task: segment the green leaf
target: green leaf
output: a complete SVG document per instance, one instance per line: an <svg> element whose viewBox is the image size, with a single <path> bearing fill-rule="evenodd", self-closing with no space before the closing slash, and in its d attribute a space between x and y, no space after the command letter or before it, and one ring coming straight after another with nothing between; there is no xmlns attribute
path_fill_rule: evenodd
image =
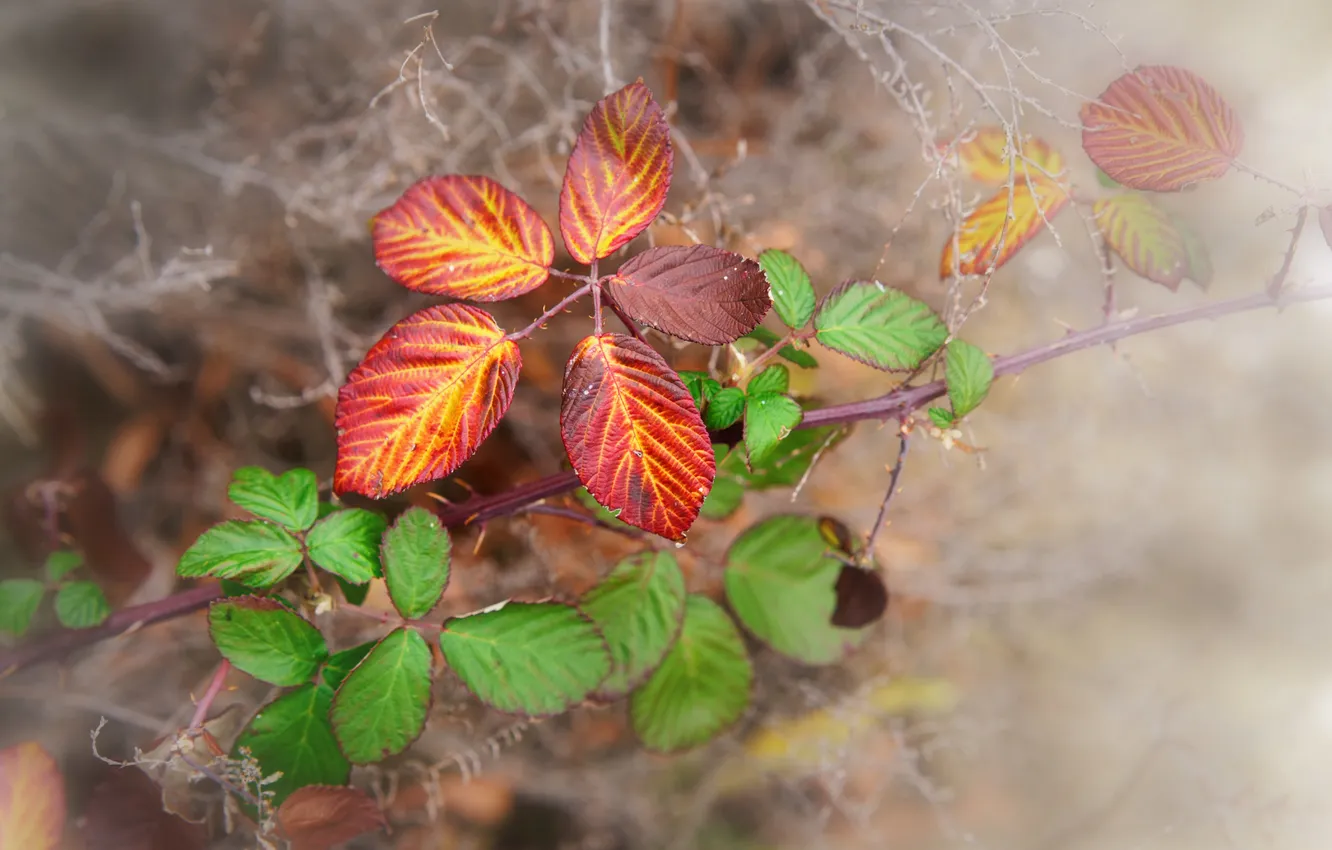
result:
<svg viewBox="0 0 1332 850"><path fill-rule="evenodd" d="M323 684L306 683L280 696L260 710L240 734L233 749L233 757L240 757L242 748L249 749L266 777L280 771L282 776L264 788L275 793L274 806L278 806L296 789L310 785L346 785L350 775L350 765L338 746L328 720L334 691Z"/></svg>
<svg viewBox="0 0 1332 850"><path fill-rule="evenodd" d="M211 576L223 579L231 579L253 588L266 588L288 577L303 561L300 541L284 529L264 520L239 521L234 520L221 523L204 532L182 556L177 568L177 574L183 577Z"/></svg>
<svg viewBox="0 0 1332 850"><path fill-rule="evenodd" d="M703 420L706 427L711 430L718 431L729 427L739 420L744 413L745 405L745 393L740 389L733 387L725 387L715 393L703 412Z"/></svg>
<svg viewBox="0 0 1332 850"><path fill-rule="evenodd" d="M932 407L928 409L928 414L933 424L940 429L949 429L955 424L956 418L951 410L940 407Z"/></svg>
<svg viewBox="0 0 1332 850"><path fill-rule="evenodd" d="M818 364L816 359L807 352L788 344L781 347L777 356L803 368L817 368ZM752 339L770 348L779 342L783 338L766 328L759 326L741 339Z"/></svg>
<svg viewBox="0 0 1332 850"><path fill-rule="evenodd" d="M647 683L633 694L630 704L632 723L636 733L648 748L660 751L682 750L704 743L736 722L748 707L753 679L753 669L740 634L731 618L715 602L695 593L687 598L683 628L674 645Z"/></svg>
<svg viewBox="0 0 1332 850"><path fill-rule="evenodd" d="M960 419L975 409L987 396L994 377L992 360L978 347L958 339L948 342L945 357L945 375L947 390L955 418Z"/></svg>
<svg viewBox="0 0 1332 850"><path fill-rule="evenodd" d="M45 593L45 587L42 582L34 579L11 579L0 582L0 630L16 636L21 636L26 633Z"/></svg>
<svg viewBox="0 0 1332 850"><path fill-rule="evenodd" d="M701 411L714 394L720 389L720 384L706 373L699 371L684 370L677 373L691 395L697 409Z"/></svg>
<svg viewBox="0 0 1332 850"><path fill-rule="evenodd" d="M225 597L248 596L253 594L253 589L247 586L228 579L221 579L220 585Z"/></svg>
<svg viewBox="0 0 1332 850"><path fill-rule="evenodd" d="M600 504L585 487L579 487L574 493L576 499L597 519L615 526L629 528L628 524L619 519L620 508L613 511Z"/></svg>
<svg viewBox="0 0 1332 850"><path fill-rule="evenodd" d="M1173 222L1183 241L1187 260L1186 276L1205 290L1210 286L1214 275L1214 268L1205 242L1195 229L1184 221L1172 217Z"/></svg>
<svg viewBox="0 0 1332 850"><path fill-rule="evenodd" d="M808 470L819 450L839 443L849 432L845 429L830 426L821 428L796 430L778 443L773 451L759 463L747 469L743 455L734 451L719 463L719 479L724 475L732 475L747 489L764 489L776 487L791 487L798 483Z"/></svg>
<svg viewBox="0 0 1332 850"><path fill-rule="evenodd" d="M809 275L803 267L792 255L777 249L767 249L759 255L758 260L769 282L774 309L783 322L793 329L798 330L808 322L815 308L815 295Z"/></svg>
<svg viewBox="0 0 1332 850"><path fill-rule="evenodd" d="M424 508L412 507L402 514L384 536L381 555L388 593L396 609L405 619L419 619L431 611L438 602L447 585L450 572L450 538L437 516Z"/></svg>
<svg viewBox="0 0 1332 850"><path fill-rule="evenodd" d="M603 696L621 697L634 687L658 665L678 635L683 620L685 593L684 579L674 555L667 551L641 553L620 561L605 579L583 596L579 607L596 623L609 647L612 660L611 672L598 689Z"/></svg>
<svg viewBox="0 0 1332 850"><path fill-rule="evenodd" d="M445 660L469 689L484 702L504 712L540 716L556 714L585 699L611 672L611 656L605 640L590 619L573 607L552 602L534 603L506 602L474 614L449 620L439 638Z"/></svg>
<svg viewBox="0 0 1332 850"><path fill-rule="evenodd" d="M247 466L235 470L227 494L231 501L258 517L271 520L293 531L304 531L316 521L318 509L317 478L312 470L300 468L292 469L277 477L259 466Z"/></svg>
<svg viewBox="0 0 1332 850"><path fill-rule="evenodd" d="M783 394L789 391L789 370L783 365L774 365L768 367L750 379L746 387L746 393L751 396L766 393L774 393Z"/></svg>
<svg viewBox="0 0 1332 850"><path fill-rule="evenodd" d="M323 667L322 678L327 685L335 690L340 686L347 676L364 658L377 645L377 641L370 641L335 653L328 658Z"/></svg>
<svg viewBox="0 0 1332 850"><path fill-rule="evenodd" d="M211 636L219 652L237 668L257 679L274 685L287 686L299 684L311 678L328 655L326 644L318 630L298 614L284 607L275 600L250 596L215 602L210 607L208 617Z"/></svg>
<svg viewBox="0 0 1332 850"><path fill-rule="evenodd" d="M45 562L44 571L48 581L53 583L58 582L68 574L83 565L84 561L81 553L69 550L60 550L51 553Z"/></svg>
<svg viewBox="0 0 1332 850"><path fill-rule="evenodd" d="M1098 167L1096 173L1098 184L1103 187L1113 189L1123 188L1119 183L1114 180L1107 174Z"/></svg>
<svg viewBox="0 0 1332 850"><path fill-rule="evenodd" d="M860 362L882 370L910 370L917 367L943 344L948 330L932 310L925 304L878 282L848 281L829 293L815 316L816 337L821 344Z"/></svg>
<svg viewBox="0 0 1332 850"><path fill-rule="evenodd" d="M334 699L330 715L335 735L348 759L355 764L373 763L403 751L419 736L424 726L430 703L430 678L431 656L429 646L414 628L398 628L382 639L344 679Z"/></svg>
<svg viewBox="0 0 1332 850"><path fill-rule="evenodd" d="M700 517L712 520L723 520L735 512L742 503L745 491L744 485L733 476L718 474L714 480L713 484L700 509Z"/></svg>
<svg viewBox="0 0 1332 850"><path fill-rule="evenodd" d="M338 511L322 519L312 528L307 537L308 554L317 566L355 585L363 584L382 575L379 552L381 540L387 525L383 515L362 509L353 508Z"/></svg>
<svg viewBox="0 0 1332 850"><path fill-rule="evenodd" d="M749 395L746 405L744 428L744 440L750 465L761 464L771 457L779 442L788 436L802 419L803 412L798 403L788 396L773 392Z"/></svg>
<svg viewBox="0 0 1332 850"><path fill-rule="evenodd" d="M749 631L779 652L808 664L826 664L839 660L848 648L856 646L867 632L834 627L829 623L836 604L835 586L842 566L839 560L826 556L829 547L822 534L816 517L798 515L775 516L752 527L736 539L728 553L724 579L727 597L732 609Z"/></svg>
<svg viewBox="0 0 1332 850"><path fill-rule="evenodd" d="M335 579L343 593L345 601L351 605L361 605L367 597L370 589L370 583L356 585L348 582L340 576L334 576Z"/></svg>
<svg viewBox="0 0 1332 850"><path fill-rule="evenodd" d="M100 586L91 581L78 581L65 584L57 591L54 602L54 607L57 618L61 624L68 628L77 629L90 628L100 624L111 614L111 608Z"/></svg>

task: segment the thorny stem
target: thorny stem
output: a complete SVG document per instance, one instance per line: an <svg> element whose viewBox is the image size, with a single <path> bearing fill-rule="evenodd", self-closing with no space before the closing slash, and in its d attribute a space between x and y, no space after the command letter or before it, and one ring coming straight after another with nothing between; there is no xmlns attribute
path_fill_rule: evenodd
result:
<svg viewBox="0 0 1332 850"><path fill-rule="evenodd" d="M597 283L593 283L592 287L593 305L594 331L595 335L600 336L603 332L603 321L601 299L601 288ZM598 261L594 259L590 266L590 276L593 281L598 281Z"/></svg>
<svg viewBox="0 0 1332 850"><path fill-rule="evenodd" d="M1280 268L1269 281L1266 290L1269 297L1275 299L1280 298L1292 265L1294 256L1308 217L1309 206L1301 206L1295 224L1291 231L1291 240L1285 253Z"/></svg>
<svg viewBox="0 0 1332 850"><path fill-rule="evenodd" d="M444 628L442 624L432 623L422 620L404 618L394 611L381 611L350 604L343 604L338 606L338 610L345 611L385 624L391 624L397 626L410 626L414 628L440 632Z"/></svg>
<svg viewBox="0 0 1332 850"><path fill-rule="evenodd" d="M591 282L585 282L583 286L571 293L555 305L544 312L523 330L509 334L506 338L510 340L517 341L528 338L539 328L545 324L552 318L576 301L586 296L588 292L593 290L595 284ZM580 277L575 279L584 280Z"/></svg>
<svg viewBox="0 0 1332 850"><path fill-rule="evenodd" d="M907 452L909 434L906 423L899 423L899 447L894 465L891 470L889 483L877 516L864 548L867 557L872 557L876 540L885 525L888 509L897 488Z"/></svg>
<svg viewBox="0 0 1332 850"><path fill-rule="evenodd" d="M756 374L772 360L779 356L780 351L797 340L808 338L811 334L798 330L793 330L766 350L761 353L747 365L747 373L750 377Z"/></svg>
<svg viewBox="0 0 1332 850"><path fill-rule="evenodd" d="M1168 327L1267 308L1282 308L1299 303L1332 300L1332 284L1284 292L1277 299L1262 293L1151 316L1103 324L1090 329L1068 333L1057 341L994 360L995 376L1016 375L1032 367L1069 354ZM187 614L205 606L223 595L219 586L213 585L188 589L158 601L117 611L98 628L62 631L38 641L0 653L0 678L25 665L63 656L76 649L117 635L130 629ZM445 527L456 528L515 513L543 499L558 495L578 486L579 480L574 471L565 471L518 486L498 495L477 497L435 509ZM876 419L901 418L947 392L944 380L923 385L900 388L872 399L807 411L797 430Z"/></svg>
<svg viewBox="0 0 1332 850"><path fill-rule="evenodd" d="M231 668L231 663L225 657L219 665L209 685L202 698L198 701L195 711L188 728L191 731L199 729L206 720L209 709L220 691Z"/></svg>
<svg viewBox="0 0 1332 850"><path fill-rule="evenodd" d="M606 304L625 326L632 335L641 342L648 344L646 339L642 331L634 320L629 316L612 300L607 300Z"/></svg>
<svg viewBox="0 0 1332 850"><path fill-rule="evenodd" d="M561 506L542 503L535 503L521 510L525 513L552 516L566 519L646 542L651 545L668 545L661 538L632 526L625 524L616 525L584 512Z"/></svg>

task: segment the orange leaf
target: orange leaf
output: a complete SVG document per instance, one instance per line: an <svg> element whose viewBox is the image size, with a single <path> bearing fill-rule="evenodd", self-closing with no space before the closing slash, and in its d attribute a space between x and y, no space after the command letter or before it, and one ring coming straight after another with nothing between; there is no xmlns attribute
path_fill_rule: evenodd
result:
<svg viewBox="0 0 1332 850"><path fill-rule="evenodd" d="M483 309L458 303L427 308L397 323L367 354L339 392L336 411L338 454L333 487L339 493L351 491L373 498L381 498L411 486L448 475L472 455L493 430L509 406L522 364L519 350Z"/></svg>
<svg viewBox="0 0 1332 850"><path fill-rule="evenodd" d="M66 817L66 803L63 777L55 761L39 743L28 741L0 751L0 848L21 850L52 850L60 844Z"/></svg>
<svg viewBox="0 0 1332 850"><path fill-rule="evenodd" d="M347 786L327 786L313 785L299 788L286 798L278 812L278 820L283 834L291 842L292 850L324 850L385 825L385 820L377 804L361 790Z"/></svg>
<svg viewBox="0 0 1332 850"><path fill-rule="evenodd" d="M598 102L587 118L569 158L560 197L560 230L570 254L577 261L587 264L607 256L642 232L662 210L671 181L673 157L668 124L641 78Z"/></svg>
<svg viewBox="0 0 1332 850"><path fill-rule="evenodd" d="M1005 229L1011 194L1006 186L972 212L960 225L956 242L961 254L961 264L957 264L954 257L954 240L950 237L944 248L940 266L940 278L948 278L958 265L957 273L963 275L982 275L1004 264L1062 210L1070 199L1065 191L1052 181L1032 179L1015 182L1012 193L1012 218Z"/></svg>
<svg viewBox="0 0 1332 850"><path fill-rule="evenodd" d="M585 337L575 349L566 367L561 414L561 436L576 474L598 502L615 512L620 520L666 538L680 542L694 522L715 477L715 460L708 434L687 388L658 352L634 338L616 333Z"/></svg>
<svg viewBox="0 0 1332 850"><path fill-rule="evenodd" d="M488 177L451 175L425 178L407 189L393 205L375 215L371 227L378 266L401 285L416 291L482 301L512 299L544 284L554 257L553 237L543 219L522 199Z"/></svg>
<svg viewBox="0 0 1332 850"><path fill-rule="evenodd" d="M1243 146L1243 130L1232 108L1213 87L1191 72L1172 66L1143 66L1114 80L1097 102L1085 103L1081 110L1084 150L1097 166L1112 179L1128 188L1163 192L1178 191L1196 182L1223 177Z"/></svg>
<svg viewBox="0 0 1332 850"><path fill-rule="evenodd" d="M1009 149L1009 136L1002 127L986 126L957 138L953 144L946 143L940 146L951 164L963 167L973 179L992 184L1007 184L1012 173L1016 182L1023 181L1029 176L1033 179L1052 179L1061 177L1066 170L1062 155L1042 139L1028 135L1021 138L1014 137L1013 142L1020 146L1017 168L1013 168L1013 158Z"/></svg>

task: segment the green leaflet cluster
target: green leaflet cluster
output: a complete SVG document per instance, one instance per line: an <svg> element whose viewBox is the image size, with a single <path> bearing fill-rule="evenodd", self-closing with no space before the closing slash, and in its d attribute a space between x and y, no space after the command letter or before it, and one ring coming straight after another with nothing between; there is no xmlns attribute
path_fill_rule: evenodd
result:
<svg viewBox="0 0 1332 850"><path fill-rule="evenodd" d="M52 609L59 624L72 629L90 628L101 624L112 611L101 587L95 581L70 577L82 571L85 565L81 553L61 549L52 553L45 562L42 579L20 578L0 581L0 632L20 637L28 632L43 602L48 596L52 597Z"/></svg>

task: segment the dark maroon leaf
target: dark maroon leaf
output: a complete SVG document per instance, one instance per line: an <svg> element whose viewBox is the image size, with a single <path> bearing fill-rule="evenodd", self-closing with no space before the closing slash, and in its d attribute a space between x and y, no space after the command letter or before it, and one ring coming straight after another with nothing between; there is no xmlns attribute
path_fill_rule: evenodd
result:
<svg viewBox="0 0 1332 850"><path fill-rule="evenodd" d="M831 619L831 624L837 627L855 629L865 627L881 618L885 613L888 601L888 594L886 586L878 572L844 563L835 586L836 603Z"/></svg>
<svg viewBox="0 0 1332 850"><path fill-rule="evenodd" d="M132 768L111 768L104 773L105 777L94 787L88 800L82 832L86 850L201 850L208 845L208 832L202 824L191 823L163 809L162 789L142 771Z"/></svg>
<svg viewBox="0 0 1332 850"><path fill-rule="evenodd" d="M284 801L278 811L278 819L283 834L291 843L292 850L325 850L362 834L382 827L385 823L383 815L374 800L358 789L347 786L333 786L311 785L296 790Z"/></svg>
<svg viewBox="0 0 1332 850"><path fill-rule="evenodd" d="M704 245L651 248L627 261L607 282L607 289L617 305L634 319L680 339L711 345L727 344L752 331L772 307L768 283L759 264L736 253Z"/></svg>

